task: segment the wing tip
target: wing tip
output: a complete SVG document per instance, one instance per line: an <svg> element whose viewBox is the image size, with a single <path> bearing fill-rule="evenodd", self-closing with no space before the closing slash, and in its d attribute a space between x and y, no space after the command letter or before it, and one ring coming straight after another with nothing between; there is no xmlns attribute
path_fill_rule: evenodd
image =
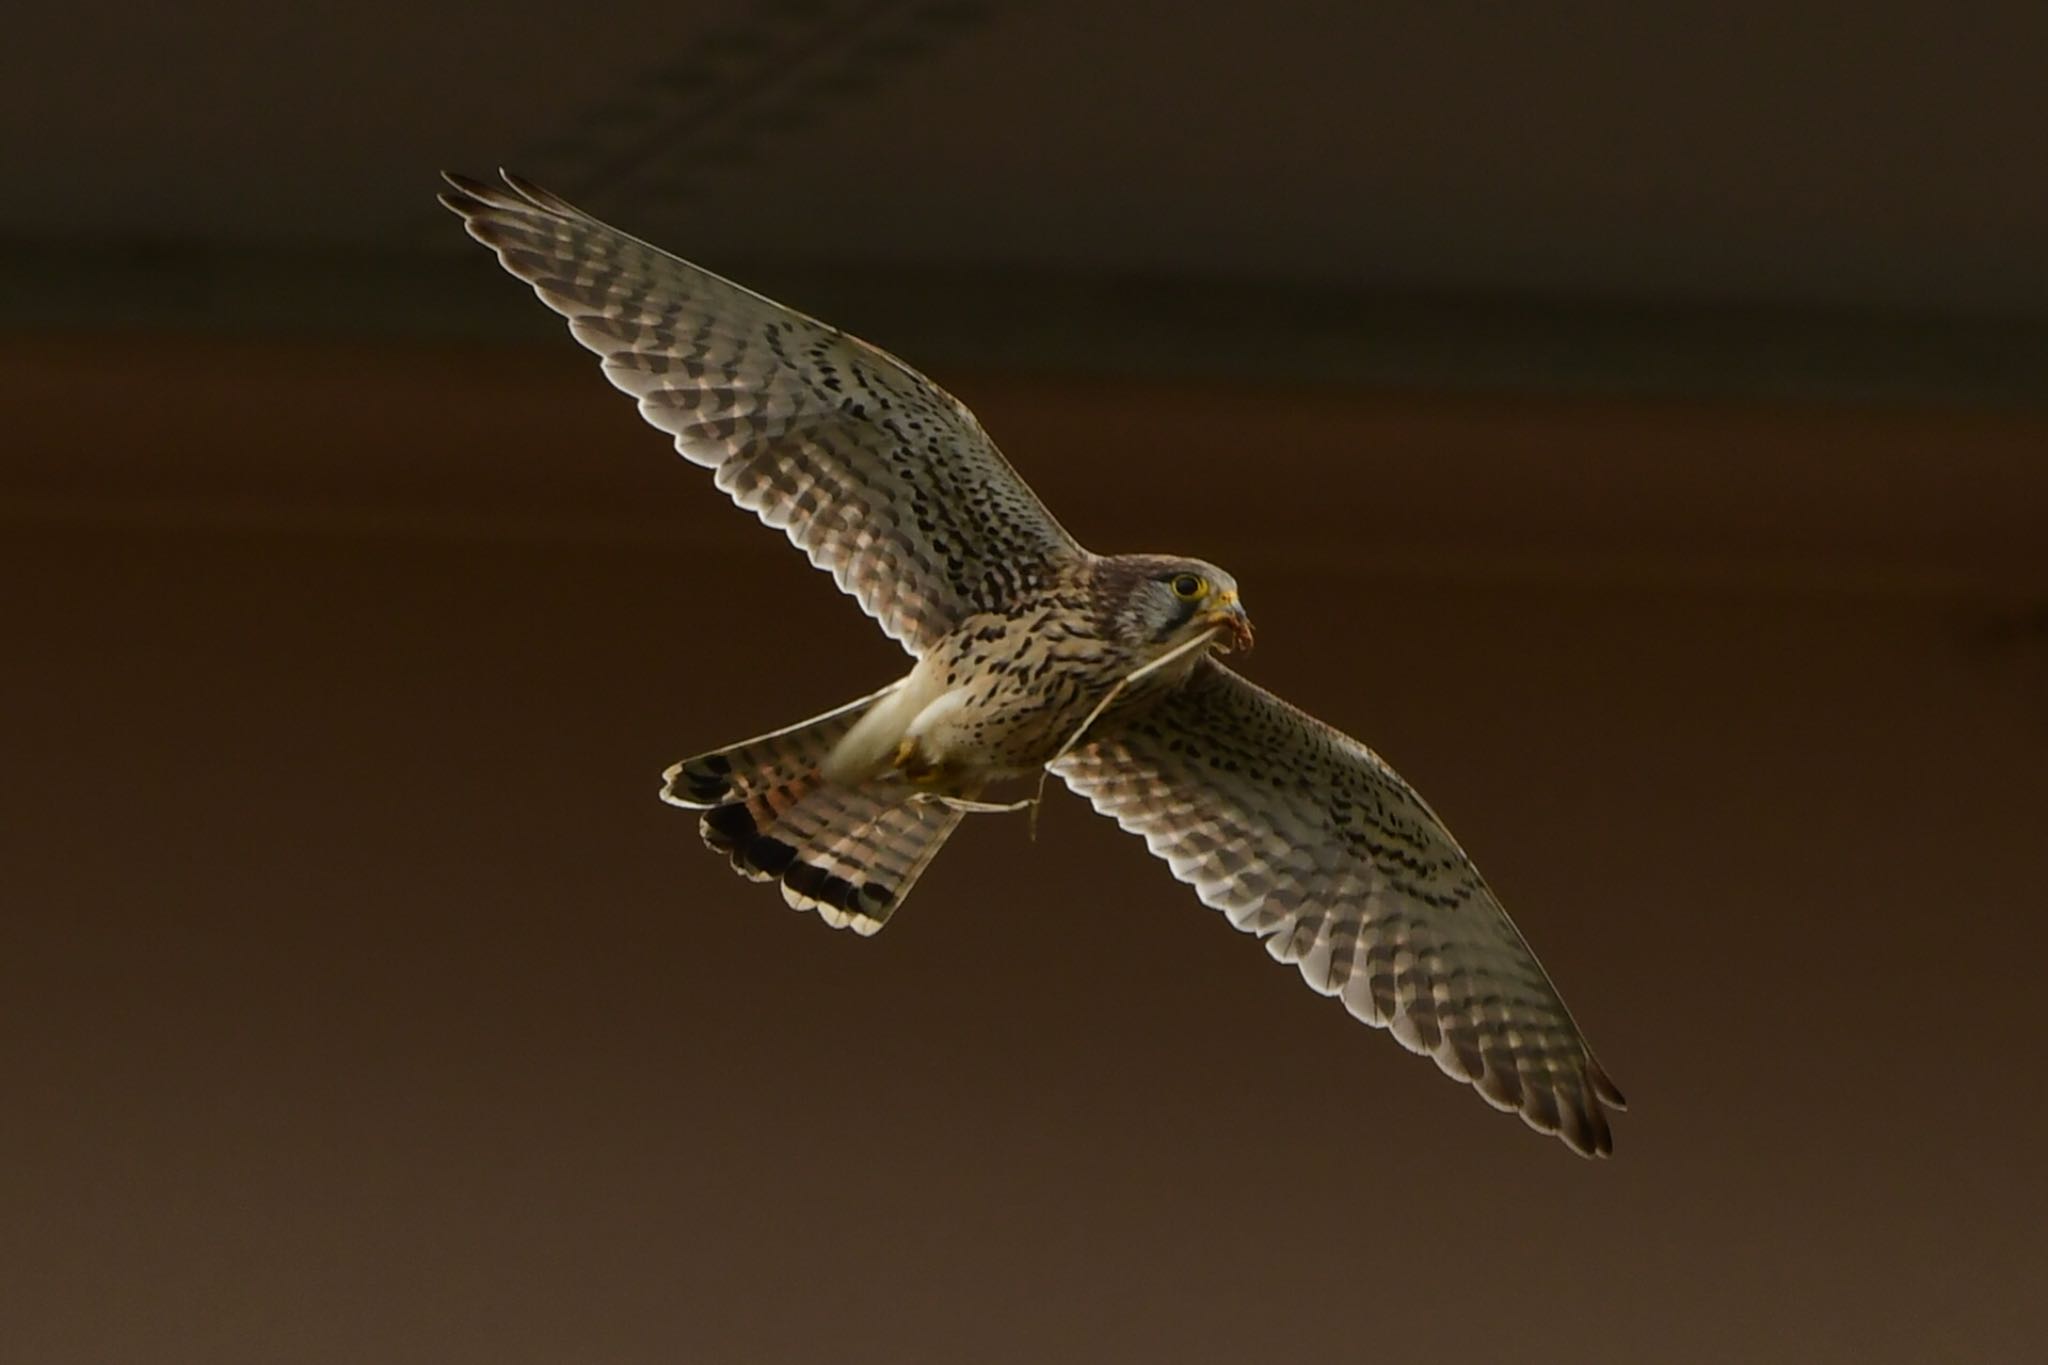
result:
<svg viewBox="0 0 2048 1365"><path fill-rule="evenodd" d="M560 217L584 219L589 216L559 195L509 168L500 167L498 174L505 184L531 207Z"/></svg>
<svg viewBox="0 0 2048 1365"><path fill-rule="evenodd" d="M1587 1075L1598 1101L1608 1108L1624 1112L1628 1109L1628 1103L1622 1091L1594 1058L1589 1054L1586 1059Z"/></svg>
<svg viewBox="0 0 2048 1365"><path fill-rule="evenodd" d="M478 218L493 214L540 214L552 217L582 219L588 216L560 196L517 173L501 167L498 172L501 185L457 171L445 169L439 173L446 187L436 197L443 206L474 223Z"/></svg>
<svg viewBox="0 0 2048 1365"><path fill-rule="evenodd" d="M1491 1108L1518 1116L1532 1130L1558 1139L1580 1156L1597 1159L1612 1156L1615 1141L1605 1110L1627 1108L1620 1090L1588 1051L1582 1051L1577 1068L1556 1074L1530 1073L1485 1049L1476 1050L1478 1066L1460 1048L1456 1031L1428 1028L1404 1010L1394 1010L1389 1018L1359 1008L1348 994L1343 999L1355 1016L1389 1033L1408 1050L1431 1058L1447 1076L1471 1087Z"/></svg>
<svg viewBox="0 0 2048 1365"><path fill-rule="evenodd" d="M1592 1159L1609 1158L1614 1152L1614 1136L1605 1111L1626 1109L1619 1090L1588 1053L1576 1074L1530 1090L1518 1110L1524 1121L1537 1130L1558 1137L1578 1155Z"/></svg>

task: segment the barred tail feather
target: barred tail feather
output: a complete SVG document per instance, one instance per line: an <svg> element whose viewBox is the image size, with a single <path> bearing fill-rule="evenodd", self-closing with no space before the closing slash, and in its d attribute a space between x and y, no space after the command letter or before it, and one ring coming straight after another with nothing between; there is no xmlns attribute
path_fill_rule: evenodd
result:
<svg viewBox="0 0 2048 1365"><path fill-rule="evenodd" d="M915 795L898 783L836 784L819 772L825 757L884 691L789 728L678 763L667 771L663 800L705 812L699 827L706 844L729 857L736 871L752 879L779 881L786 901L797 909L816 909L829 924L869 935L880 929L960 821L961 811Z"/></svg>
<svg viewBox="0 0 2048 1365"><path fill-rule="evenodd" d="M706 810L759 796L801 779L815 776L822 760L876 702L899 689L900 682L828 712L741 743L678 762L665 771L661 798L672 805Z"/></svg>
<svg viewBox="0 0 2048 1365"><path fill-rule="evenodd" d="M893 793L879 800L870 792L822 787L811 804L826 806L826 796L837 798L822 812L818 829L799 846L794 862L780 877L784 899L796 909L816 909L829 925L871 935L883 926L961 820L963 813L934 801Z"/></svg>

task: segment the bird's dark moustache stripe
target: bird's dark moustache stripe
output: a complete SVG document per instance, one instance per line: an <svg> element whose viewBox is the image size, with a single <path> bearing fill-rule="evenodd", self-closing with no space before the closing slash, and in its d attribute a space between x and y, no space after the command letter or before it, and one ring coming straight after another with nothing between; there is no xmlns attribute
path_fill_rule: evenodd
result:
<svg viewBox="0 0 2048 1365"><path fill-rule="evenodd" d="M1164 644L1191 622L1200 608L1200 602L1187 602L1182 605L1178 614L1153 635L1153 643Z"/></svg>

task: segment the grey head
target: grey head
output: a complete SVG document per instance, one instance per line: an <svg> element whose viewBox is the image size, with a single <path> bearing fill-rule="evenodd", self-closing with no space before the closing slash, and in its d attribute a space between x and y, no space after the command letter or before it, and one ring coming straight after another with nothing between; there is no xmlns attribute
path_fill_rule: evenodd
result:
<svg viewBox="0 0 2048 1365"><path fill-rule="evenodd" d="M1224 652L1249 650L1253 633L1233 576L1211 563L1186 557L1157 555L1123 555L1103 558L1096 563L1096 581L1101 592L1105 631L1114 639L1146 655L1157 656L1206 631L1219 631L1214 647Z"/></svg>

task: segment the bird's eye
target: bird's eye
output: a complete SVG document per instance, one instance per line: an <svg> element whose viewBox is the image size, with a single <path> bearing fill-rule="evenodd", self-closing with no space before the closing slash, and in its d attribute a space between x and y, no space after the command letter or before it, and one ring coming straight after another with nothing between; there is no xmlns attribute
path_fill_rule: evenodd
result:
<svg viewBox="0 0 2048 1365"><path fill-rule="evenodd" d="M1172 580L1170 586L1175 595L1184 600L1195 600L1206 594L1208 585L1200 576L1190 573L1176 575Z"/></svg>

